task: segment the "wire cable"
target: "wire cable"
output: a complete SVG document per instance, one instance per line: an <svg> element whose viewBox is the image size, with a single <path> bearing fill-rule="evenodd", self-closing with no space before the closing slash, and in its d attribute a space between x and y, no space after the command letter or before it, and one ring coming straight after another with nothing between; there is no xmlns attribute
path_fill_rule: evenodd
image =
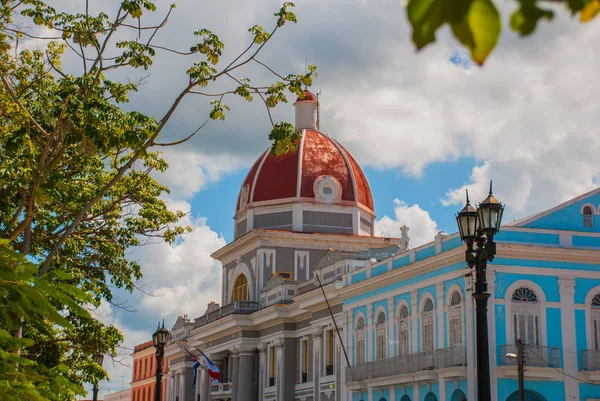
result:
<svg viewBox="0 0 600 401"><path fill-rule="evenodd" d="M553 366L546 360L533 351L530 347L527 347L528 351L539 359L543 362L549 367L568 377L583 383L596 386L600 386L600 384L598 383L589 382L585 380L579 378L566 373L563 371Z"/></svg>

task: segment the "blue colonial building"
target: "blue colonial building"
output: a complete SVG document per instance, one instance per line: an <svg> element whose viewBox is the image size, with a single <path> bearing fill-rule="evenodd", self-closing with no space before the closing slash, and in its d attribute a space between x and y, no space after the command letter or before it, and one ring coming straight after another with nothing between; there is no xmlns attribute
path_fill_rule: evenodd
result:
<svg viewBox="0 0 600 401"><path fill-rule="evenodd" d="M497 237L497 256L488 266L489 310L488 314L492 401L518 401L517 366L513 356L517 337L525 343L525 401L600 400L600 188L546 211L503 225ZM448 235L440 232L433 242L401 253L379 262L374 262L353 270L349 268L337 296L342 298L345 317L344 333L351 366L343 370L347 390L346 399L356 401L459 401L476 399L475 309L472 297L474 276L464 261L464 247L458 234Z"/></svg>

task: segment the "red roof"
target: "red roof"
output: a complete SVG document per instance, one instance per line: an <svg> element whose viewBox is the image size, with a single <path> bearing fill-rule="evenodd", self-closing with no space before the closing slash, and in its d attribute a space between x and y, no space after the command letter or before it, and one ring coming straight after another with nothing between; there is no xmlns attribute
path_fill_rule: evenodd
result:
<svg viewBox="0 0 600 401"><path fill-rule="evenodd" d="M304 98L303 98L298 97L296 101L296 102L301 101L311 101L316 102L317 100L316 98L310 91L306 90L304 92Z"/></svg>
<svg viewBox="0 0 600 401"><path fill-rule="evenodd" d="M243 184L242 188L246 187L248 205L259 202L277 203L276 200L286 200L315 198L314 187L315 180L321 176L330 176L335 178L340 184L342 190L341 199L345 204L352 203L360 205L374 213L374 206L371 191L365 174L350 153L335 140L317 131L311 130L302 130L303 137L299 142L297 150L278 157L274 156L269 149L261 155L251 168ZM242 190L235 210L241 210Z"/></svg>

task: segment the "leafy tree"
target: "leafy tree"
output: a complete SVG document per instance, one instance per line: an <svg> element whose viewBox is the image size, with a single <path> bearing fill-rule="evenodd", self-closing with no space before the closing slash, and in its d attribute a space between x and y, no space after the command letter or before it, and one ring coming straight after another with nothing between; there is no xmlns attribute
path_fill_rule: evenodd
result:
<svg viewBox="0 0 600 401"><path fill-rule="evenodd" d="M482 65L495 46L502 30L502 22L494 1L490 0L408 0L407 15L413 30L412 39L418 50L435 41L435 35L438 29L448 24L451 29L453 36L469 49L473 61ZM587 22L593 19L600 10L600 0L517 0L518 8L511 14L509 22L511 29L523 37L532 34L540 20L551 20L555 13L547 8L548 4L562 4L574 15L579 15L580 22Z"/></svg>
<svg viewBox="0 0 600 401"><path fill-rule="evenodd" d="M114 303L113 288L124 288L132 292L142 276L140 265L126 257L127 249L158 239L171 243L190 228L176 225L183 213L170 211L161 197L169 190L149 175L154 171L164 171L167 167L157 148L178 145L191 139L210 119L223 121L229 108L224 101L234 95L249 101L259 97L268 110L287 100L286 93L303 96L302 86L310 86L317 70L312 65L305 74L281 75L256 58L284 24L297 22L290 3L284 3L276 14L274 27L268 32L260 26L251 26L249 46L230 62L220 62L224 45L215 33L201 28L193 33L199 40L187 52L154 44L176 6L170 6L161 23L154 26L142 26L140 16L157 11L149 0L123 0L115 15L89 13L88 3L82 13L62 12L39 0L0 0L0 240L0 355L0 398L65 400L83 392L82 384L105 379L107 374L94 361L98 353L117 355L122 336L114 327L105 326L87 311L99 306L103 300ZM131 91L140 91L142 81L118 80L115 70L150 70L157 51L194 59L181 81L181 90L159 118L123 108ZM164 143L160 136L182 102L191 95L209 98L212 109L196 130L177 142ZM278 153L292 148L298 135L288 123L273 123L273 152ZM250 64L257 64L273 74L275 83L255 85L241 75ZM67 73L60 64L65 51L79 56L82 68L79 74ZM21 50L20 43L29 37L45 43L41 50ZM121 39L128 30L137 33L137 40ZM49 33L44 37L35 26Z"/></svg>

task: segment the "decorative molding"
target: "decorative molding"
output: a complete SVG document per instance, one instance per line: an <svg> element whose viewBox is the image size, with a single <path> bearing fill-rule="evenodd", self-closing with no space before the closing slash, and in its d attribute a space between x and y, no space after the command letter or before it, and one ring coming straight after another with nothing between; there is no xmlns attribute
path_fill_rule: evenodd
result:
<svg viewBox="0 0 600 401"><path fill-rule="evenodd" d="M575 279L571 277L558 277L558 281L559 289L560 294L570 295L574 295L575 291Z"/></svg>
<svg viewBox="0 0 600 401"><path fill-rule="evenodd" d="M443 299L444 291L444 282L440 282L436 283L436 297L439 299L437 300Z"/></svg>

